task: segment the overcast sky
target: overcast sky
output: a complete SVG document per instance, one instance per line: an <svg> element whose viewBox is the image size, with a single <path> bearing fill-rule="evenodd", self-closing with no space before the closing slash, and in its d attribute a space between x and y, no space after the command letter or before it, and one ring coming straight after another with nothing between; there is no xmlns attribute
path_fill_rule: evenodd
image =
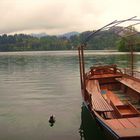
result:
<svg viewBox="0 0 140 140"><path fill-rule="evenodd" d="M140 18L140 0L0 0L0 34L9 33L36 33L45 32L48 34L59 34L74 31L82 32L83 31L96 29L114 20L119 19L117 20L125 19L130 17L137 16Z"/></svg>

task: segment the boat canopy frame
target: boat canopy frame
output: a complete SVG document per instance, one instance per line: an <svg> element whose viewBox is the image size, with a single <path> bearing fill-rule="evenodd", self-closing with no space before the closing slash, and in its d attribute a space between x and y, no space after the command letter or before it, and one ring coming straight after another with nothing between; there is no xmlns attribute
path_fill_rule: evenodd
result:
<svg viewBox="0 0 140 140"><path fill-rule="evenodd" d="M105 30L112 29L118 25L122 23L132 21L137 23L133 24L132 24L126 27L124 27L124 29L129 28L127 27L132 26L140 24L140 19L136 19L137 16L132 17L127 19L121 20L115 20L112 22L106 25L95 31L94 31L85 38L85 40L80 43L82 44L78 46L78 51L79 61L80 77L81 84L81 88L83 95L86 91L85 84L85 69L84 54L84 48L86 48L87 44L87 43L90 39L90 38L95 36L98 32ZM132 64L133 66L133 64L134 63L132 61ZM132 52L130 53L133 54ZM132 49L130 50L132 51ZM133 61L133 58L132 59L132 60ZM132 67L134 66L131 67L134 68Z"/></svg>

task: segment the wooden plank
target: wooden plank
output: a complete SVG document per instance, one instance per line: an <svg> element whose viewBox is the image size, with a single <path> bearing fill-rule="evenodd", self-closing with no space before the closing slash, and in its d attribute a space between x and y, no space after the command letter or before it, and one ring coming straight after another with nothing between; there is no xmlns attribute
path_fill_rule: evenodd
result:
<svg viewBox="0 0 140 140"><path fill-rule="evenodd" d="M112 119L110 120L106 120L106 122L111 128L116 129L124 129L125 127L116 119Z"/></svg>
<svg viewBox="0 0 140 140"><path fill-rule="evenodd" d="M107 96L115 106L122 105L124 105L122 101L120 101L119 97L112 92L113 91L108 91L107 94Z"/></svg>
<svg viewBox="0 0 140 140"><path fill-rule="evenodd" d="M129 121L134 125L136 126L134 127L140 128L140 117L137 117L133 118L128 118Z"/></svg>
<svg viewBox="0 0 140 140"><path fill-rule="evenodd" d="M137 92L140 93L140 82L134 80L129 78L124 77L122 78L116 78L116 80L125 85Z"/></svg>
<svg viewBox="0 0 140 140"><path fill-rule="evenodd" d="M100 92L100 89L99 84L97 80L89 80L88 82L87 80L86 90L87 90L90 95L91 93L91 96L93 108L95 111L104 112L113 111L113 107L112 109L111 105L109 105L103 97Z"/></svg>
<svg viewBox="0 0 140 140"><path fill-rule="evenodd" d="M99 75L94 75L89 79L95 79L93 80L97 79L110 78L121 78L123 76L120 74L97 74Z"/></svg>
<svg viewBox="0 0 140 140"><path fill-rule="evenodd" d="M117 120L119 119L112 119L110 120L105 120L105 121L109 126L110 127L111 127L116 134L121 138L125 138L126 139L131 137L133 139L137 138L137 140L140 139L140 128L134 127L130 124L130 121L128 126L128 124L124 124L124 121L127 121L122 119ZM130 117L129 119L131 119ZM121 122L119 121L121 120ZM122 123L123 121L123 125ZM140 117L139 118L140 120ZM139 123L139 120L138 121Z"/></svg>
<svg viewBox="0 0 140 140"><path fill-rule="evenodd" d="M136 126L130 122L127 118L122 118L124 119L118 119L119 122L126 128L135 128Z"/></svg>
<svg viewBox="0 0 140 140"><path fill-rule="evenodd" d="M140 138L140 128L131 128L133 129L127 128L129 129L126 128L124 129L116 129L115 131L118 136L122 138L126 138L126 139L131 137L131 140L135 140L136 137L136 140L139 140Z"/></svg>

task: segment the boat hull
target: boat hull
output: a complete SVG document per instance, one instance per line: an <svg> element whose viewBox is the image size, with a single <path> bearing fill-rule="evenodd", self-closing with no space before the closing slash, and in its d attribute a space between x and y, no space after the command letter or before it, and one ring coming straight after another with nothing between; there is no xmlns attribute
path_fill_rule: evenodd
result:
<svg viewBox="0 0 140 140"><path fill-rule="evenodd" d="M107 127L109 126L106 126L102 120L97 116L95 112L91 112L91 110L86 102L85 101L83 102L89 112L92 117L92 118L96 123L96 127L97 127L101 128L98 130L102 132L101 133L105 136L107 140L120 140L122 139L118 139L118 137L114 134L110 128Z"/></svg>
<svg viewBox="0 0 140 140"><path fill-rule="evenodd" d="M83 101L85 102L83 102L86 107L91 115L93 120L95 120L96 124L96 126L100 128L99 131L101 131L101 133L105 136L107 140L140 140L140 138L138 137L125 137L127 138L123 137L124 138L119 137L116 133L115 135L115 131L114 133L113 130L105 124L105 123L96 112L92 111L91 111L90 107L89 107L87 102Z"/></svg>

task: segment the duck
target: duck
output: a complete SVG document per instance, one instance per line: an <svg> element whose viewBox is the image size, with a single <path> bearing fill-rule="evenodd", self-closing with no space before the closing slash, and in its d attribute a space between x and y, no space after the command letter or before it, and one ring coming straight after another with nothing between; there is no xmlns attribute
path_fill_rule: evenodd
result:
<svg viewBox="0 0 140 140"><path fill-rule="evenodd" d="M53 115L51 115L49 119L50 126L52 127L54 125L55 121L55 116Z"/></svg>

